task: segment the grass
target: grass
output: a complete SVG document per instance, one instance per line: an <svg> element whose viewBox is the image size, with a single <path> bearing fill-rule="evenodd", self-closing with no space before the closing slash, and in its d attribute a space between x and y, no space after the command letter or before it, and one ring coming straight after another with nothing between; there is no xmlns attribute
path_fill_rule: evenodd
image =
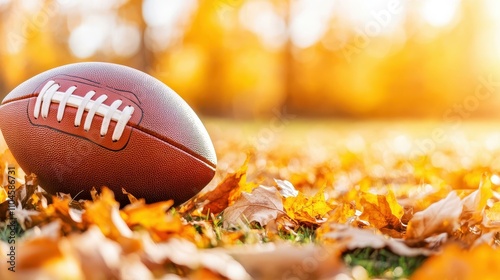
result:
<svg viewBox="0 0 500 280"><path fill-rule="evenodd" d="M364 267L369 277L396 279L400 279L409 278L413 273L426 260L425 256L408 257L404 256L400 256L386 249L362 248L343 253L342 257L346 265L352 268L358 266Z"/></svg>
<svg viewBox="0 0 500 280"><path fill-rule="evenodd" d="M300 244L304 244L313 242L315 237L315 231L313 228L304 226L300 226L295 232L284 232L280 231L279 233L279 237L284 240L291 241Z"/></svg>
<svg viewBox="0 0 500 280"><path fill-rule="evenodd" d="M12 230L8 223L1 227L0 228L0 240L1 240L8 243L11 236L11 232ZM17 221L15 221L14 232L15 236L14 238L16 239L22 236L24 232L23 230Z"/></svg>

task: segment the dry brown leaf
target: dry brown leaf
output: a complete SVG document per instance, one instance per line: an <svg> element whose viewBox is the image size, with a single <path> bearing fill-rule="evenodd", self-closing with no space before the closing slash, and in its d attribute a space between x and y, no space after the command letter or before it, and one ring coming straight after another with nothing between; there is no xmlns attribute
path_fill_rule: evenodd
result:
<svg viewBox="0 0 500 280"><path fill-rule="evenodd" d="M311 244L301 246L284 243L269 243L250 246L246 245L228 248L229 249L215 249L229 254L242 264L243 266L254 279L332 279L332 277L344 271L344 267L340 260L340 252L338 247L326 245L324 246L315 246Z"/></svg>
<svg viewBox="0 0 500 280"><path fill-rule="evenodd" d="M8 271L4 264L0 272L1 279L9 280L12 279L83 279L83 273L80 267L81 260L78 260L66 243L60 241L60 239L56 239L45 237L36 237L38 238L28 239L16 243L16 249L15 272ZM2 254L1 260L3 264L7 263L4 258L5 254Z"/></svg>
<svg viewBox="0 0 500 280"><path fill-rule="evenodd" d="M387 248L398 255L405 256L430 255L432 252L429 250L421 248L412 248L406 245L403 240L388 237L381 234L374 229L361 229L348 226L341 224L326 224L322 226L321 234L316 238L321 242L337 244L342 251L349 250L353 250L359 248L374 248L376 249Z"/></svg>
<svg viewBox="0 0 500 280"><path fill-rule="evenodd" d="M420 241L432 235L445 232L450 233L458 227L458 221L463 209L462 203L456 192L452 190L447 197L431 205L426 209L420 212L415 213L409 222L408 225L405 239L415 241Z"/></svg>
<svg viewBox="0 0 500 280"><path fill-rule="evenodd" d="M86 279L102 279L117 278L122 259L121 255L123 251L119 243L105 237L100 229L95 226L91 226L87 231L81 234L69 236L67 241L73 249L73 250L80 260L85 260L80 263ZM144 279L149 279L146 274Z"/></svg>
<svg viewBox="0 0 500 280"><path fill-rule="evenodd" d="M171 238L168 242L154 243L146 237L143 238L144 250L144 256L145 264L153 271L160 269L164 270L167 264L172 263L180 268L185 267L192 271L196 271L200 269L207 269L216 273L219 277L229 279L242 279L240 280L250 279L250 277L242 266L226 253L219 250L200 250L192 243L182 239ZM190 271L183 271L182 273L188 274Z"/></svg>
<svg viewBox="0 0 500 280"><path fill-rule="evenodd" d="M238 224L242 221L254 222L258 222L261 226L265 226L270 221L276 219L278 215L284 213L282 198L276 188L272 187L259 186L252 191L252 193L242 193L242 196L232 205L226 208L223 214L224 226L227 228Z"/></svg>
<svg viewBox="0 0 500 280"><path fill-rule="evenodd" d="M145 199L144 198L138 199L132 194L128 192L123 188L122 189L122 193L126 195L127 195L128 198L131 204L140 203L144 204L145 203Z"/></svg>

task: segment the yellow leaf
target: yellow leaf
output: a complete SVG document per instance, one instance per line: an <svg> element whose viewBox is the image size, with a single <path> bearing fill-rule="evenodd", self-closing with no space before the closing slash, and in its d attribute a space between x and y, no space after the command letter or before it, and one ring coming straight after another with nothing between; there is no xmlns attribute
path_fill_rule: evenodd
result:
<svg viewBox="0 0 500 280"><path fill-rule="evenodd" d="M356 210L354 205L350 203L341 203L341 204L334 208L334 209L331 213L329 219L328 217L328 221L340 223L347 223L348 220L353 218L356 214Z"/></svg>
<svg viewBox="0 0 500 280"><path fill-rule="evenodd" d="M167 211L173 204L172 200L165 201L147 205L139 203L129 205L120 212L121 216L130 228L141 227L147 230L155 241L163 241L174 235L181 235L181 233L184 229L184 227L188 228L190 226L184 226L179 215L175 215ZM190 239L191 235L189 236L185 233L185 238Z"/></svg>
<svg viewBox="0 0 500 280"><path fill-rule="evenodd" d="M0 187L0 203L1 203L5 202L8 198L8 195L5 189L6 188Z"/></svg>
<svg viewBox="0 0 500 280"><path fill-rule="evenodd" d="M360 219L368 222L372 226L378 229L382 229L383 228L400 230L403 228L399 218L404 214L404 210L397 202L393 192L389 191L387 195L376 195L368 193L362 193L360 202L363 208L363 212L360 216ZM392 212L395 211L397 215Z"/></svg>
<svg viewBox="0 0 500 280"><path fill-rule="evenodd" d="M485 210L485 218L484 224L489 227L496 226L500 225L500 201L496 202L490 208Z"/></svg>
<svg viewBox="0 0 500 280"><path fill-rule="evenodd" d="M284 201L284 208L287 214L293 219L298 221L310 223L315 224L319 224L325 221L325 215L334 208L326 202L324 195L324 186L311 198L306 197L301 191L296 197L286 197Z"/></svg>
<svg viewBox="0 0 500 280"><path fill-rule="evenodd" d="M467 196L462 200L463 206L463 215L466 219L477 222L480 222L483 216L483 212L486 206L488 200L493 197L493 193L491 184L490 177L485 174L484 173L481 182L479 185L478 189Z"/></svg>
<svg viewBox="0 0 500 280"><path fill-rule="evenodd" d="M389 189L385 197L385 198L389 205L392 214L399 219L401 219L405 212L403 207L398 203L395 195L393 191Z"/></svg>

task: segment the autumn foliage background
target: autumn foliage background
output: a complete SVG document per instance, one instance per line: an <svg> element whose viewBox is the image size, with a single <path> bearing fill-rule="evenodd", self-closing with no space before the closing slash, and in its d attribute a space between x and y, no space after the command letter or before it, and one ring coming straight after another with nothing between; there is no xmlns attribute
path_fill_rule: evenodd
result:
<svg viewBox="0 0 500 280"><path fill-rule="evenodd" d="M29 77L59 65L81 61L108 61L128 65L147 72L169 85L193 107L207 127L219 159L216 177L202 193L176 209L169 200L148 206L130 194L132 205L120 210L108 188L92 190L93 201L78 201L63 193L54 196L37 187L36 178L19 172L16 197L19 201L16 214L21 228L26 231L18 247L21 272L14 276L28 279L37 275L65 279L154 279L167 275L196 279L223 278L238 279L329 279L335 276L358 279L373 277L429 279L484 279L498 275L500 227L500 133L498 129L500 77L500 2L492 0L467 1L449 0L404 1L390 0L295 0L195 0L23 1L0 0L0 98ZM0 136L0 171L15 162ZM7 198L0 190L0 210L5 210ZM355 261L368 251L368 264ZM13 277L0 265L0 278ZM0 248L1 256L9 249L4 242ZM0 222L8 218L0 212Z"/></svg>
<svg viewBox="0 0 500 280"><path fill-rule="evenodd" d="M1 29L0 58L3 66L0 70L0 97L25 79L50 68L71 62L93 60L121 63L149 72L173 88L200 113L216 116L253 118L272 115L273 109L284 106L291 112L306 116L326 116L357 118L388 117L433 117L442 120L447 109L464 102L474 93L482 78L492 74L494 81L500 74L499 3L490 0L472 1L449 0L445 1L362 1L219 0L197 1L114 0L104 1L8 1L0 2ZM500 100L496 94L478 106L471 103L475 113L466 117L497 116Z"/></svg>

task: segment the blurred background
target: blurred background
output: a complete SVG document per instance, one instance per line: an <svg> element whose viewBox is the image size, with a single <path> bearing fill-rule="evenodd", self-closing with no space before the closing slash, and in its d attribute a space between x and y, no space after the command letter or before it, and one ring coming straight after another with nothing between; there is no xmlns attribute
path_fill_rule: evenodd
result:
<svg viewBox="0 0 500 280"><path fill-rule="evenodd" d="M128 65L150 73L174 89L199 113L208 116L248 119L273 116L277 111L304 117L373 118L424 118L448 121L471 118L500 116L500 38L500 0L219 0L91 0L83 1L61 0L0 0L0 97L4 96L22 81L45 70L68 63L83 61L108 61Z"/></svg>

